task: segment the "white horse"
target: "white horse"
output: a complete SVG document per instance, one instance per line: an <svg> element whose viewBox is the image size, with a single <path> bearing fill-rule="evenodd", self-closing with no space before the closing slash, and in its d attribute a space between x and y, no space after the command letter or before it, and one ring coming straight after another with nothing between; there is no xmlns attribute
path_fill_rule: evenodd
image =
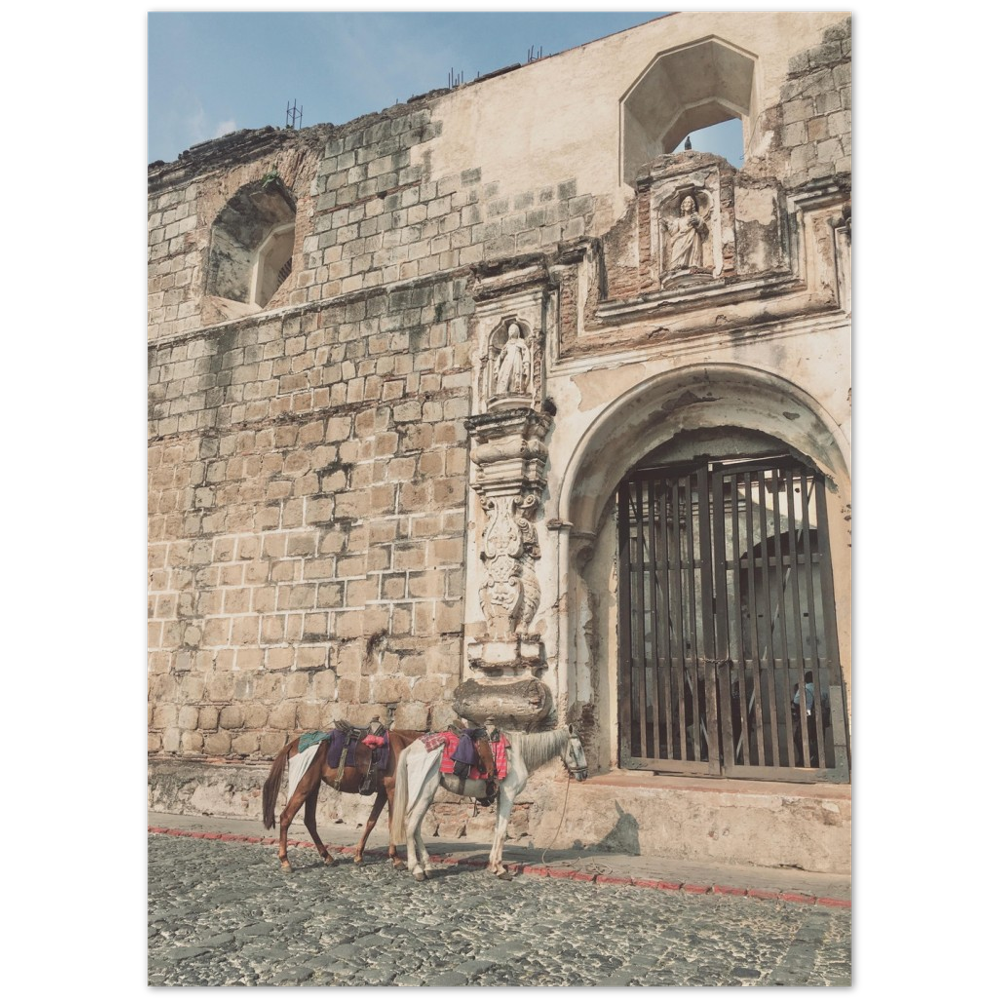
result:
<svg viewBox="0 0 1000 1000"><path fill-rule="evenodd" d="M464 787L456 774L442 775L439 769L445 746L428 751L420 738L403 751L397 761L391 833L393 844L407 843L407 866L418 881L428 876L429 855L423 841L421 829L422 823L439 787L470 798L486 797L486 781L465 779ZM538 767L559 755L570 774L580 781L587 777L587 763L582 742L571 726L537 733L506 732L511 745L507 752L507 775L499 784L496 827L488 866L490 872L502 877L506 871L501 861L506 830L515 799L527 782L529 774Z"/></svg>

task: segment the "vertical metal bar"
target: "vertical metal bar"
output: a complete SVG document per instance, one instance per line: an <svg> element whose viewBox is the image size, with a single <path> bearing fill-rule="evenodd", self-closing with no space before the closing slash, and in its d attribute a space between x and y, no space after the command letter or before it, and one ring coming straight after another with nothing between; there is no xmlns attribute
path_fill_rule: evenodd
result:
<svg viewBox="0 0 1000 1000"><path fill-rule="evenodd" d="M729 601L728 596L729 580L725 509L725 489L726 477L722 469L715 469L712 474L712 512L714 525L713 540L715 576L714 587L716 642L716 678L713 687L717 702L717 720L712 723L716 732L721 732L723 762L730 767L735 763L735 749L732 719L732 699L731 680L728 663L731 656L729 625ZM731 486L731 496L735 493Z"/></svg>
<svg viewBox="0 0 1000 1000"><path fill-rule="evenodd" d="M789 566L786 582L790 586L792 597L792 620L789 624L793 649L789 670L797 668L797 680L799 695L798 717L800 733L800 750L804 767L810 767L811 759L806 691L806 673L802 634L802 624L798 562L801 539L795 515L794 487L795 481L794 473L789 471L785 484L785 499L788 510Z"/></svg>
<svg viewBox="0 0 1000 1000"><path fill-rule="evenodd" d="M633 640L633 654L636 666L635 679L636 702L633 706L633 711L639 724L639 756L648 758L646 734L647 719L646 714L646 562L643 554L646 546L645 531L642 514L642 480L633 480L634 494L633 499L635 514L636 536L635 567L635 588L633 595L632 609L635 621L639 623L637 634ZM635 655L635 643L639 645L639 655Z"/></svg>
<svg viewBox="0 0 1000 1000"><path fill-rule="evenodd" d="M831 722L833 730L835 768L846 777L849 769L849 758L845 692L842 678L836 622L835 597L831 559L829 553L829 526L824 480L817 476L815 492L817 503L817 518L819 529L817 547L820 553L820 577L823 602L825 640L830 672L830 696Z"/></svg>
<svg viewBox="0 0 1000 1000"><path fill-rule="evenodd" d="M689 610L690 617L687 632L688 639L684 669L685 679L685 704L690 691L692 707L685 730L685 736L689 729L692 734L692 749L693 759L701 760L700 746L698 682L697 666L700 653L700 649L697 608L697 584L694 527L694 492L692 488L692 476L686 476L687 514L685 521L687 548L687 583ZM689 759L686 755L686 740L684 740L685 750L684 759Z"/></svg>
<svg viewBox="0 0 1000 1000"><path fill-rule="evenodd" d="M766 657L762 654L762 661L767 657L769 665L765 670L764 663L761 664L762 675L766 677L767 697L767 706L769 710L768 735L772 757L769 763L773 766L780 766L782 762L780 749L776 687L777 664L775 655L773 618L771 610L771 596L767 516L767 492L766 471L760 470L757 474L760 518L762 585L764 620L767 629L766 638Z"/></svg>
<svg viewBox="0 0 1000 1000"><path fill-rule="evenodd" d="M662 489L662 506L660 518L660 549L659 560L662 565L663 609L663 632L664 638L663 649L664 661L661 674L664 685L661 710L665 723L665 743L662 754L668 758L672 756L675 723L673 686L671 680L675 638L673 631L671 608L672 589L670 580L671 568L670 551L668 543L667 527L668 513L671 509L668 499L668 491L671 487L669 482L664 478L659 482Z"/></svg>
<svg viewBox="0 0 1000 1000"><path fill-rule="evenodd" d="M832 753L827 753L825 733L824 702L829 703L829 679L826 675L826 668L819 655L819 636L817 630L817 605L814 580L815 572L811 520L811 496L815 488L814 476L804 466L800 470L800 491L803 498L802 530L805 585L808 627L805 631L804 643L808 647L807 656L812 666L815 699L820 711L814 718L818 749L819 767L824 768L832 766Z"/></svg>
<svg viewBox="0 0 1000 1000"><path fill-rule="evenodd" d="M784 565L783 542L780 508L780 486L782 473L779 467L772 470L773 479L772 502L774 516L775 566L775 578L778 588L776 603L776 617L773 621L774 630L780 639L781 657L781 669L775 669L776 695L785 725L785 735L784 748L787 754L788 766L794 766L794 732L791 699L791 683L787 637L786 588L786 575Z"/></svg>
<svg viewBox="0 0 1000 1000"><path fill-rule="evenodd" d="M674 557L672 594L676 613L671 614L676 627L676 660L672 662L673 695L677 700L677 759L686 760L686 694L685 690L687 630L685 626L685 606L683 562L681 491L679 480L675 478L671 483L671 497L673 520L671 532Z"/></svg>
<svg viewBox="0 0 1000 1000"><path fill-rule="evenodd" d="M647 726L648 722L646 682L647 663L646 646L645 592L646 572L646 563L644 558L645 540L645 528L643 516L643 496L642 481L638 479L635 483L635 494L637 534L637 544L636 561L637 576L636 599L635 604L639 623L638 640L641 650L641 658L636 687L638 700L635 710L640 722L639 728L640 734L639 752L641 757L648 757Z"/></svg>
<svg viewBox="0 0 1000 1000"><path fill-rule="evenodd" d="M746 505L748 588L748 607L750 654L753 683L753 692L756 721L754 728L757 750L757 763L762 766L767 763L765 739L766 697L761 675L761 650L758 627L758 601L756 591L756 567L754 534L753 497L759 495L752 484L756 484L756 474L752 481L750 473L744 473L744 487L747 499Z"/></svg>
<svg viewBox="0 0 1000 1000"><path fill-rule="evenodd" d="M619 701L620 743L627 743L630 756L636 752L632 732L632 634L631 587L632 575L630 545L630 506L629 499L630 485L623 482L619 488L618 502L619 552L619 571L618 575L619 597Z"/></svg>
<svg viewBox="0 0 1000 1000"><path fill-rule="evenodd" d="M732 551L734 567L733 578L735 626L735 650L731 650L730 657L735 662L740 714L740 736L734 751L735 764L750 762L749 696L746 680L746 660L747 654L742 615L744 604L744 594L741 579L742 574L738 476L734 475L732 481ZM745 490L745 507L749 509L749 499ZM744 483L747 477L743 474Z"/></svg>
<svg viewBox="0 0 1000 1000"><path fill-rule="evenodd" d="M709 761L719 760L718 749L717 674L715 667L719 656L716 638L716 589L714 585L714 569L712 529L712 515L713 495L709 477L709 469L706 463L698 471L700 572L703 635L705 654L699 661L702 666L699 693L704 699L704 710L699 706L699 731L705 735Z"/></svg>
<svg viewBox="0 0 1000 1000"><path fill-rule="evenodd" d="M649 755L660 758L660 655L657 575L659 570L656 547L656 535L657 515L656 494L652 478L646 480L647 496L647 509L649 513L649 570L648 574L650 591L649 597L651 624L652 684L652 737Z"/></svg>

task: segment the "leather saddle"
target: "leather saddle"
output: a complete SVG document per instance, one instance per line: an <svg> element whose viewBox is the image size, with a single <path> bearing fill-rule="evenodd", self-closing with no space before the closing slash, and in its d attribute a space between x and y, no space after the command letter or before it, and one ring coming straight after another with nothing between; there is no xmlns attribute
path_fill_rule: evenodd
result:
<svg viewBox="0 0 1000 1000"><path fill-rule="evenodd" d="M339 762L337 779L333 787L339 790L344 768L347 763L349 753L353 750L353 767L364 774L358 794L369 795L376 791L378 774L378 754L375 748L366 745L363 741L368 735L385 736L387 731L377 718L372 720L368 727L355 727L343 721L335 721L335 728L345 735Z"/></svg>

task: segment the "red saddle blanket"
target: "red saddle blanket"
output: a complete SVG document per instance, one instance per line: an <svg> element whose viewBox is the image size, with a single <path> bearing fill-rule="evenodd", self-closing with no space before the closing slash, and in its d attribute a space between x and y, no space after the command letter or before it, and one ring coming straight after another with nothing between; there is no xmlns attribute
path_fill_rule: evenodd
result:
<svg viewBox="0 0 1000 1000"><path fill-rule="evenodd" d="M454 774L456 761L452 758L458 747L460 739L459 735L450 731L422 735L421 739L429 751L444 745L445 749L441 763L440 770L441 774ZM497 769L498 780L503 780L507 774L507 749L510 745L505 736L501 735L500 740L490 743ZM482 780L488 776L477 767L472 765L468 775L469 779Z"/></svg>

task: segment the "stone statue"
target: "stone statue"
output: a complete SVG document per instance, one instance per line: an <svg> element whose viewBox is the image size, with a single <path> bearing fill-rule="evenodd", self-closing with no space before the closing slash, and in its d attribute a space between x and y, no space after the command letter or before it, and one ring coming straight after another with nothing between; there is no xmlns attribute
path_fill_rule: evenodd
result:
<svg viewBox="0 0 1000 1000"><path fill-rule="evenodd" d="M667 220L663 223L665 232L670 237L669 260L665 270L669 273L703 267L703 242L708 230L705 222L699 214L697 204L693 196L687 194L681 202L680 215L676 221Z"/></svg>
<svg viewBox="0 0 1000 1000"><path fill-rule="evenodd" d="M494 386L494 395L523 395L528 393L530 380L530 354L517 323L511 322L507 330L507 339L496 360Z"/></svg>

